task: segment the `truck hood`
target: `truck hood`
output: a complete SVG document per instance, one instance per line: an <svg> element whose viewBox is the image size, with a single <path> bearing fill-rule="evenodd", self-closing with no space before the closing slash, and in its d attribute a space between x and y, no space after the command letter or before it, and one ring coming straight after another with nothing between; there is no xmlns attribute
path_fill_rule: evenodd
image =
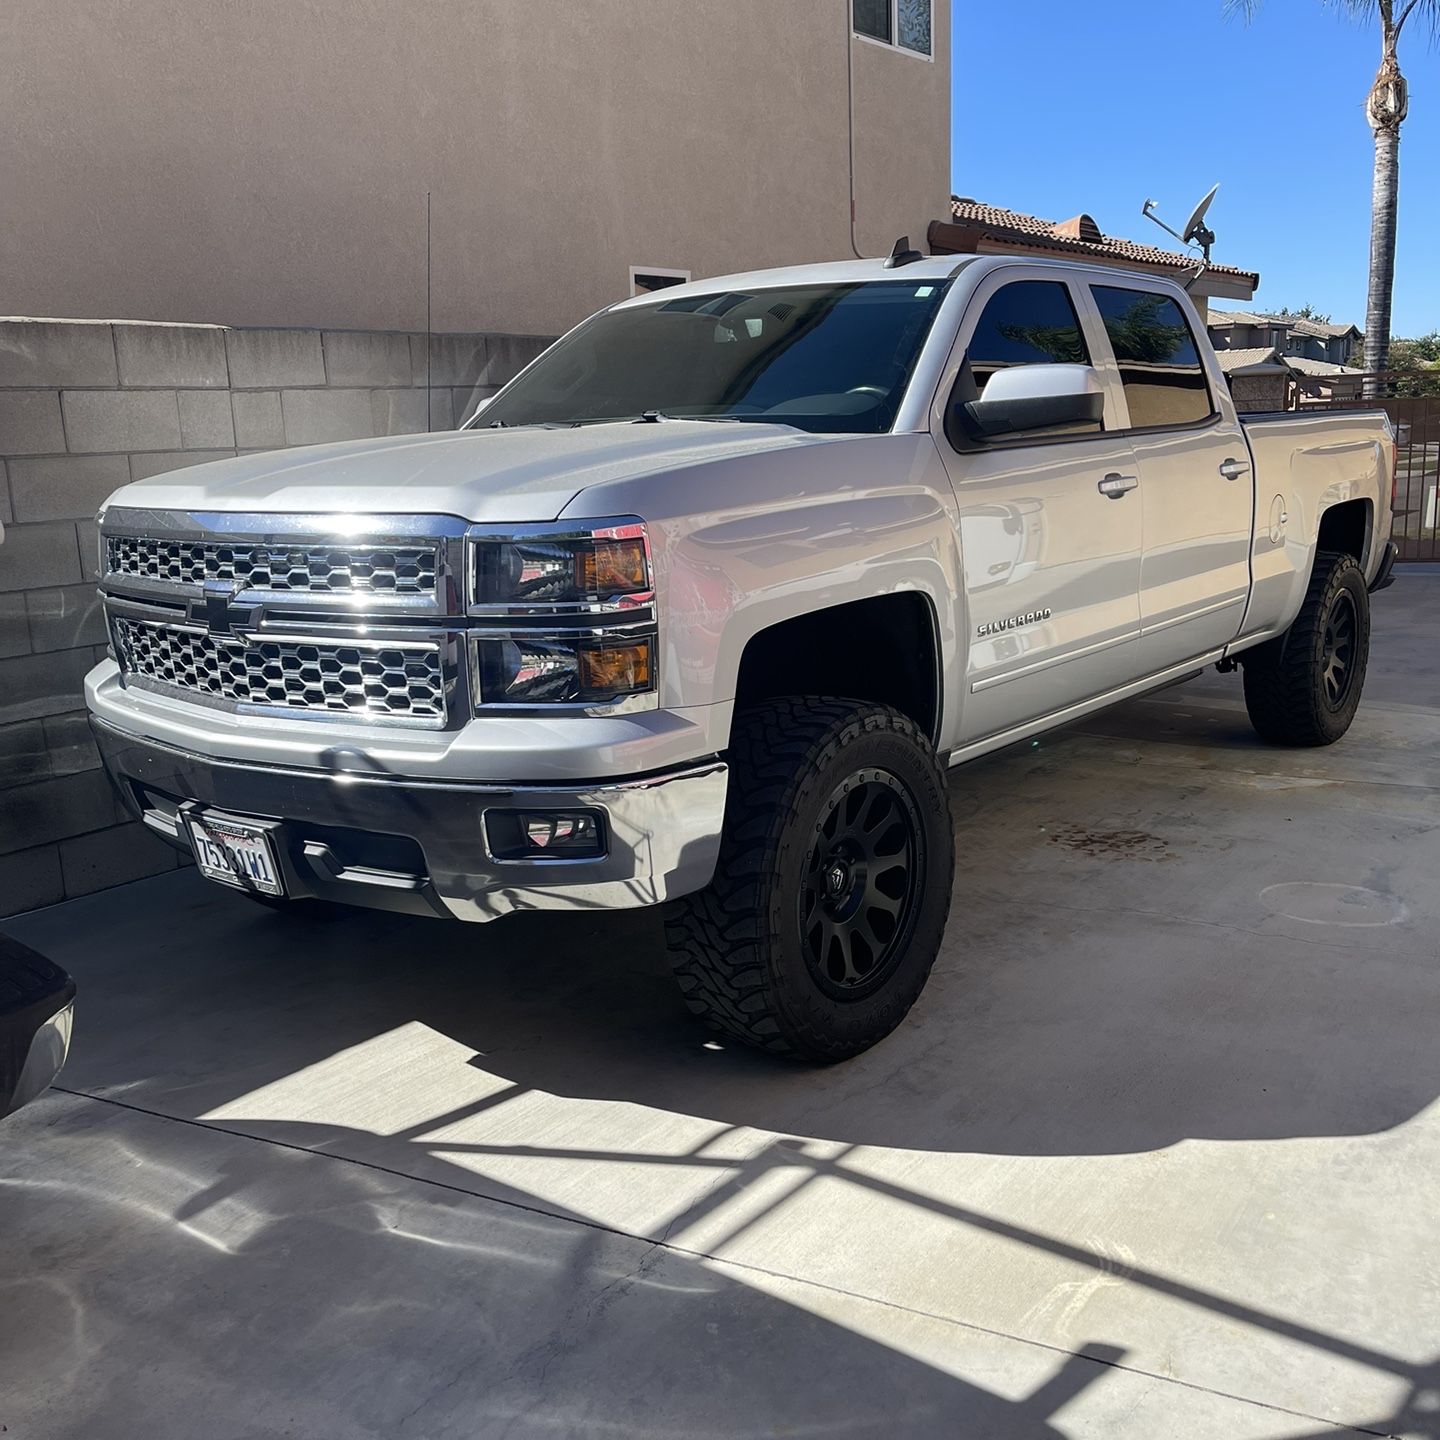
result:
<svg viewBox="0 0 1440 1440"><path fill-rule="evenodd" d="M832 438L774 425L667 420L656 423L617 422L571 428L455 431L328 444L240 456L170 472L125 486L111 497L109 504L163 510L287 513L395 513L452 515L475 522L529 522L555 519L578 493L592 485L779 449L824 443Z"/></svg>

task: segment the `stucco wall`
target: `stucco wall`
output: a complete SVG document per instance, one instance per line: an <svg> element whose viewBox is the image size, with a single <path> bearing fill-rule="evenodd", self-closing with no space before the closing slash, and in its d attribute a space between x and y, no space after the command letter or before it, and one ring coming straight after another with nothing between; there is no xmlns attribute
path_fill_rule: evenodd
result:
<svg viewBox="0 0 1440 1440"><path fill-rule="evenodd" d="M90 737L82 700L82 677L103 655L106 637L96 586L96 510L110 493L128 481L239 452L427 429L427 354L424 334L221 329L213 326L3 321L0 325L0 553L0 917L173 867L178 856L118 808ZM430 428L449 428L539 352L545 342L527 337L467 334L433 336L428 357Z"/></svg>
<svg viewBox="0 0 1440 1440"><path fill-rule="evenodd" d="M432 191L434 328L552 335L627 292L629 265L653 265L707 274L850 255L848 54L853 48L857 230L864 252L884 254L903 230L922 245L929 221L946 213L949 191L949 3L935 0L934 61L851 38L847 0L199 0L8 0L0 9L0 184L6 211L0 234L1 305L12 313L412 331L425 325L425 191Z"/></svg>

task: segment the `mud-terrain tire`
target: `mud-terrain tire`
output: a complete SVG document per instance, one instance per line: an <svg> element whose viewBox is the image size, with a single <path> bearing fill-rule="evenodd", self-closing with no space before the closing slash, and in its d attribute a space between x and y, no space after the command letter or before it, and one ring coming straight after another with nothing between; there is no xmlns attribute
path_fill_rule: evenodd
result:
<svg viewBox="0 0 1440 1440"><path fill-rule="evenodd" d="M947 919L954 870L954 844L945 773L930 743L911 720L889 707L847 699L798 697L772 700L736 714L729 753L730 774L724 827L715 876L707 889L676 902L666 913L667 940L676 977L689 1008L718 1030L753 1047L802 1060L827 1064L857 1055L888 1035L906 1015L926 984Z"/></svg>
<svg viewBox="0 0 1440 1440"><path fill-rule="evenodd" d="M1247 711L1257 733L1268 742L1291 746L1332 745L1348 731L1359 704L1368 660L1370 629L1369 599L1362 571L1350 555L1324 552L1317 555L1305 600L1295 621L1284 635L1240 655Z"/></svg>

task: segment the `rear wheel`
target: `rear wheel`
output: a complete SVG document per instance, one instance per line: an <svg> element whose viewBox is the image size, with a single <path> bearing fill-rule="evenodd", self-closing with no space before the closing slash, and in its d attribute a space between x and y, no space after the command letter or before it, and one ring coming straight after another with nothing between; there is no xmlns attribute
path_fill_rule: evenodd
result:
<svg viewBox="0 0 1440 1440"><path fill-rule="evenodd" d="M1369 598L1361 570L1351 555L1322 552L1317 556L1308 591L1297 618L1285 635L1241 655L1247 713L1259 736L1273 743L1297 746L1329 745L1345 735L1360 702L1368 659L1370 624Z"/></svg>
<svg viewBox="0 0 1440 1440"><path fill-rule="evenodd" d="M667 916L667 934L676 976L689 1007L719 1030L764 1050L820 1062L843 1060L868 1048L894 1030L919 996L934 961L948 912L953 875L953 839L944 772L929 743L909 719L889 707L837 699L792 698L769 701L737 716L729 755L731 767L725 826L715 877L707 889L676 903Z"/></svg>

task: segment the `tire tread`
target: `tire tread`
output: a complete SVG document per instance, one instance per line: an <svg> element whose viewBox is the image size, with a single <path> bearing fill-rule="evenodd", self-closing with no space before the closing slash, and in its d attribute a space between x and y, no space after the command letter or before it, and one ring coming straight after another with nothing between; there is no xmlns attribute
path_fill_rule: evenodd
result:
<svg viewBox="0 0 1440 1440"><path fill-rule="evenodd" d="M1316 557L1307 592L1298 615L1285 635L1241 656L1246 707L1253 727L1263 740L1290 746L1322 746L1339 739L1350 723L1349 716L1337 727L1334 716L1324 708L1314 661L1334 594L1345 582L1350 571L1362 575L1353 557L1341 552L1319 552ZM1357 704L1368 652L1368 618L1363 605L1357 608L1357 641L1365 641L1356 662L1359 669L1353 680Z"/></svg>
<svg viewBox="0 0 1440 1440"><path fill-rule="evenodd" d="M853 736L867 731L890 730L929 751L929 743L911 720L889 707L833 697L786 697L769 700L737 714L728 753L731 769L722 843L711 885L673 904L666 914L666 934L675 976L687 1007L721 1032L768 1053L824 1060L844 1059L856 1050L788 1015L782 1020L767 972L766 951L773 938L769 933L767 886L776 869L803 782Z"/></svg>

